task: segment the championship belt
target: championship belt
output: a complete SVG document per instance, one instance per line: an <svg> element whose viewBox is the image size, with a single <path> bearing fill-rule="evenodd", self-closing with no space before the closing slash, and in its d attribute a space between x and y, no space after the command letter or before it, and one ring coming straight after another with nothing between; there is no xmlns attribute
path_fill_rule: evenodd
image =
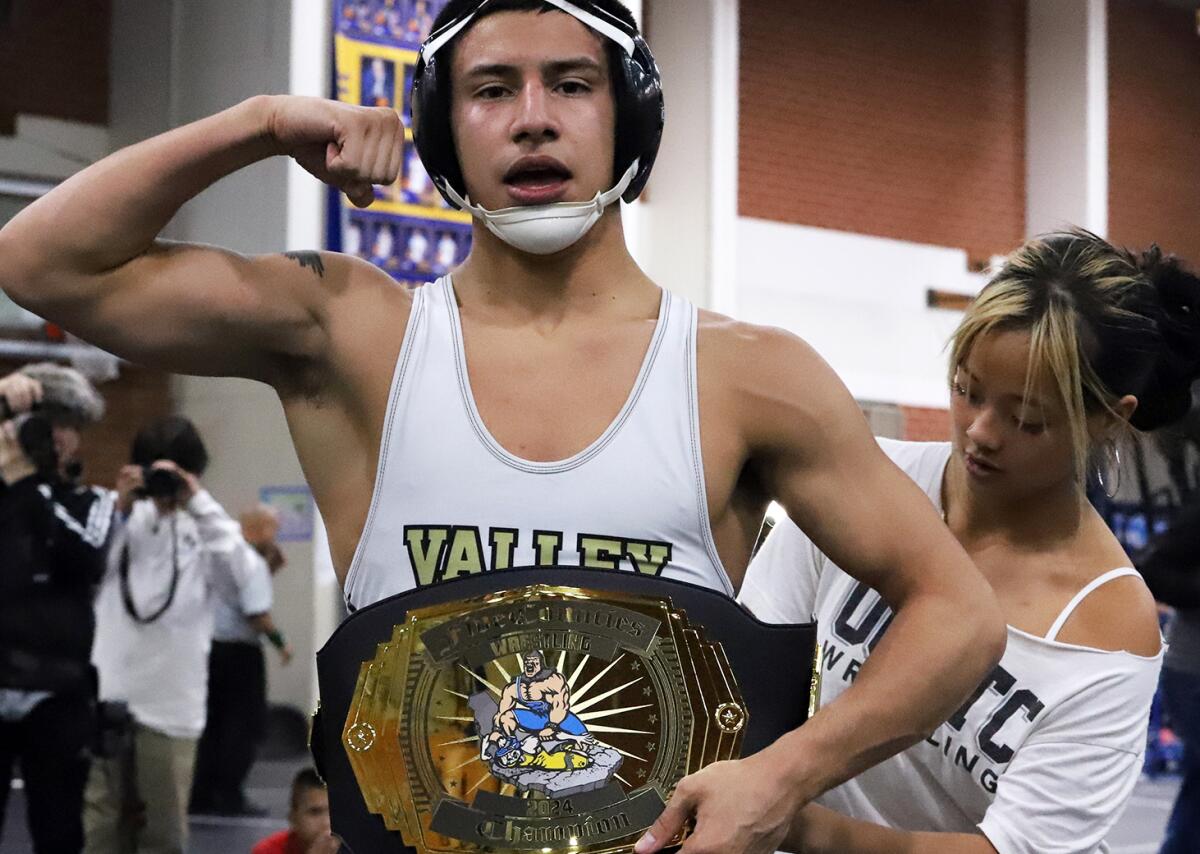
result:
<svg viewBox="0 0 1200 854"><path fill-rule="evenodd" d="M611 571L563 567L498 570L400 594L354 613L317 654L321 703L310 734L314 759L328 785L332 828L356 854L413 851L429 854L472 852L628 852L661 812L679 780L711 763L752 754L808 719L819 695L815 625L762 624L723 593L682 582Z"/></svg>

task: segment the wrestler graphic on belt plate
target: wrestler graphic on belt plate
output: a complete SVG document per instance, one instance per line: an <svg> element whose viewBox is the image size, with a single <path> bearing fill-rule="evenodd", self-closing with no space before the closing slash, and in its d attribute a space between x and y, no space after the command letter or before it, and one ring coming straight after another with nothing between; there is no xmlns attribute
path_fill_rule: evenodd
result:
<svg viewBox="0 0 1200 854"><path fill-rule="evenodd" d="M552 797L563 796L602 787L620 769L621 757L617 751L598 742L589 732L582 720L571 711L571 689L565 676L547 663L542 650L531 650L522 655L522 670L503 689L498 704L488 692L480 692L470 699L481 741L481 758L488 764L492 774L522 790L539 790Z"/></svg>

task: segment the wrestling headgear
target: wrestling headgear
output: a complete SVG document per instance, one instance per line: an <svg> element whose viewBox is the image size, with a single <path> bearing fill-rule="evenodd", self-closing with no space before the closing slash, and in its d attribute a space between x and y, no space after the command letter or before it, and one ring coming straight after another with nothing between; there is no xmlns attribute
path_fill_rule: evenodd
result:
<svg viewBox="0 0 1200 854"><path fill-rule="evenodd" d="M467 210L502 240L523 251L541 255L554 254L574 244L590 230L609 205L621 198L631 203L644 189L658 152L664 124L664 108L660 73L650 49L636 29L590 0L544 0L571 15L615 45L612 55L612 84L616 105L616 130L613 187L587 202L564 202L533 206L519 206L490 211L470 202L457 156L450 123L450 64L442 52L492 0L477 0L458 16L431 34L422 47L415 70L411 96L415 145L425 167L443 197L454 207Z"/></svg>

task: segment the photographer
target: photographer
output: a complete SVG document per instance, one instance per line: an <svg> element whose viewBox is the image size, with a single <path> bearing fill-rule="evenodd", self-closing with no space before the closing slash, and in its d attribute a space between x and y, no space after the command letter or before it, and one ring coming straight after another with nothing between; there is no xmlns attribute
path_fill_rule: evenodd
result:
<svg viewBox="0 0 1200 854"><path fill-rule="evenodd" d="M169 417L142 429L134 440L130 463L118 475L117 502L121 525L114 538L105 575L96 602L97 631L92 659L98 670L101 699L127 703L132 720L132 750L96 761L89 778L84 812L88 852L181 852L186 849L187 809L197 742L205 724L208 660L213 628L210 576L228 562L243 542L238 525L199 483L209 458L196 428L185 418Z"/></svg>
<svg viewBox="0 0 1200 854"><path fill-rule="evenodd" d="M1194 850L1200 826L1200 495L1191 495L1190 500L1177 510L1167 530L1155 538L1138 560L1138 566L1157 601L1176 609L1167 630L1168 647L1164 659L1160 685L1171 728L1183 742L1182 781L1167 826L1160 854L1173 854Z"/></svg>
<svg viewBox="0 0 1200 854"><path fill-rule="evenodd" d="M0 378L0 705L0 823L2 827L14 762L19 760L25 787L28 825L36 852L79 852L83 844L81 809L89 762L89 743L95 720L95 676L88 659L94 632L91 593L101 574L113 510L112 496L106 491L77 486L79 429L102 418L104 403L87 379L73 369L40 363Z"/></svg>

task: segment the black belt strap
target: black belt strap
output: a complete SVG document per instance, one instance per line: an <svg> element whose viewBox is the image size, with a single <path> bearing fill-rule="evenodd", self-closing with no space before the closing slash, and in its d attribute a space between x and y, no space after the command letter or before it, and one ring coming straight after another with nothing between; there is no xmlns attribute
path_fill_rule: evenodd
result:
<svg viewBox="0 0 1200 854"><path fill-rule="evenodd" d="M409 609L466 600L500 591L536 584L580 587L598 591L668 598L676 608L686 611L691 625L702 626L707 640L723 644L749 713L742 755L755 753L807 720L813 675L816 624L774 625L760 622L724 593L682 582L621 572L564 567L541 567L504 570L468 577L401 594L360 609L343 622L317 655L320 703L311 734L311 748L319 771L328 784L332 827L357 854L387 851L408 852L397 833L387 831L380 816L369 814L341 740L361 663L374 657L377 644L387 642Z"/></svg>

